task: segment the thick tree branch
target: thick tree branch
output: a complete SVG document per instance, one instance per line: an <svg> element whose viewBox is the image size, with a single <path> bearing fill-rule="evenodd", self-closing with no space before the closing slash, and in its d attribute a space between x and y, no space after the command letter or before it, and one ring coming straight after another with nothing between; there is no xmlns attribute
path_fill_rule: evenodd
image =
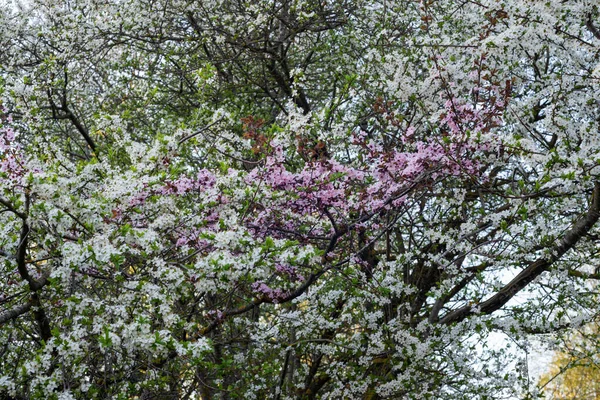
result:
<svg viewBox="0 0 600 400"><path fill-rule="evenodd" d="M28 237L30 230L28 223L24 219L21 230L19 243L17 249L16 256L17 268L20 275L31 286L34 280L30 275L27 269L26 262L26 254L28 242Z"/></svg>
<svg viewBox="0 0 600 400"><path fill-rule="evenodd" d="M472 306L468 305L451 312L441 319L439 322L443 324L448 324L461 321L470 316L476 313L490 314L498 310L503 306L519 292L545 271L564 254L575 246L581 237L591 230L598 220L600 216L600 183L596 183L594 188L590 207L586 214L579 220L574 225L564 236L557 245L552 248L549 255L540 258L533 262L498 292L487 300L477 306L477 311Z"/></svg>
<svg viewBox="0 0 600 400"><path fill-rule="evenodd" d="M17 318L22 315L26 313L30 310L32 306L31 302L27 302L29 303L22 304L0 314L0 326L5 323L9 321Z"/></svg>
<svg viewBox="0 0 600 400"><path fill-rule="evenodd" d="M588 29L594 36L595 37L600 40L600 32L593 23L592 19L592 15L590 12L586 21L586 26Z"/></svg>
<svg viewBox="0 0 600 400"><path fill-rule="evenodd" d="M31 300L28 307L20 309L24 313L33 307L34 316L40 330L41 336L43 340L48 340L51 336L51 330L49 321L45 312L41 305L40 298L38 292L47 282L50 272L46 271L39 280L34 279L28 271L27 266L26 256L28 245L28 239L30 232L30 228L26 218L24 218L22 224L20 239L15 257L19 274L28 284L31 291ZM29 196L26 196L24 217L28 216L30 200Z"/></svg>
<svg viewBox="0 0 600 400"><path fill-rule="evenodd" d="M5 199L0 197L0 204L4 205L7 209L16 215L21 219L25 220L27 218L25 214L17 210L9 201Z"/></svg>

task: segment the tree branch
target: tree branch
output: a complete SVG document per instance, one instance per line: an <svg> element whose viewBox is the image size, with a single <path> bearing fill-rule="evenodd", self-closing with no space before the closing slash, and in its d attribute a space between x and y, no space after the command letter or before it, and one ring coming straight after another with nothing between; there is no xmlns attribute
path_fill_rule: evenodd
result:
<svg viewBox="0 0 600 400"><path fill-rule="evenodd" d="M21 219L25 220L27 218L25 214L17 210L9 201L5 199L0 197L0 204L4 205L7 209L16 215Z"/></svg>
<svg viewBox="0 0 600 400"><path fill-rule="evenodd" d="M489 265L489 263L482 263L474 268L470 273L470 274L466 276L458 283L446 294L440 297L434 304L430 313L429 320L431 322L437 322L439 319L439 314L443 307L457 294L462 290L471 282L475 279L478 273L485 270Z"/></svg>
<svg viewBox="0 0 600 400"><path fill-rule="evenodd" d="M599 280L600 278L600 274L596 273L587 273L575 270L569 269L568 271L568 275L573 277L586 279L590 279Z"/></svg>
<svg viewBox="0 0 600 400"><path fill-rule="evenodd" d="M448 324L461 321L476 313L490 314L498 310L503 306L519 292L545 271L547 271L551 265L562 257L566 252L574 247L582 236L591 230L600 217L600 183L597 182L594 188L590 207L585 216L578 220L557 245L551 248L550 255L544 256L531 263L512 280L493 296L475 307L479 310L475 311L473 306L467 305L451 312L442 318L439 322L443 324Z"/></svg>
<svg viewBox="0 0 600 400"><path fill-rule="evenodd" d="M595 26L593 23L592 18L592 14L590 13L588 13L586 22L586 26L589 30L594 36L595 37L600 40L600 31Z"/></svg>
<svg viewBox="0 0 600 400"><path fill-rule="evenodd" d="M13 319L15 319L22 315L26 313L30 310L32 306L31 302L27 302L29 303L22 304L0 314L0 326L5 323Z"/></svg>
<svg viewBox="0 0 600 400"><path fill-rule="evenodd" d="M74 126L84 139L90 148L95 152L96 150L96 145L95 143L89 134L88 130L87 130L67 105L66 97L66 93L64 93L61 102L62 102L61 106L57 106L52 97L52 91L48 89L47 95L50 103L50 107L52 111L52 118L56 120L68 119ZM57 111L61 111L65 114L60 115Z"/></svg>

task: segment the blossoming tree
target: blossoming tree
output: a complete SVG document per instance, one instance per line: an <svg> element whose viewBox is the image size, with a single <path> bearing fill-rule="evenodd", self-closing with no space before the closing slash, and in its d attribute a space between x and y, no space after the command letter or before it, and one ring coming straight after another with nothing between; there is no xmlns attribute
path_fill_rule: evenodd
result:
<svg viewBox="0 0 600 400"><path fill-rule="evenodd" d="M2 119L0 133L0 397L8 399L138 398L142 399L491 398L528 391L527 375L513 353L488 345L487 336L497 330L518 343L529 334L542 333L594 319L597 299L585 281L597 279L600 139L599 9L596 2L373 0L216 2L123 0L35 1L5 4L0 18Z"/></svg>

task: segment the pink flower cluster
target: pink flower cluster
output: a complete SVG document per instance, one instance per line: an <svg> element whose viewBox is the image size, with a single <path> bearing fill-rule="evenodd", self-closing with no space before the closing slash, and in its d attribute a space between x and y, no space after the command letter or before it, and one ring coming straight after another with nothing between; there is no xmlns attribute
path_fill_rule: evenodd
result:
<svg viewBox="0 0 600 400"><path fill-rule="evenodd" d="M292 266L284 264L277 264L275 267L276 272L282 276L286 276L293 280L301 282L305 280L304 276L300 274L299 274L296 268Z"/></svg>
<svg viewBox="0 0 600 400"><path fill-rule="evenodd" d="M437 127L432 127L430 133L420 132L414 127L405 127L401 146L389 146L370 138L363 132L355 132L347 154L354 154L355 158L342 163L331 156L306 161L300 169L295 170L285 156L286 150L272 142L272 151L264 160L264 164L252 170L245 179L248 185L258 188L266 187L270 190L255 189L263 195L255 197L244 222L258 236L290 237L307 241L317 238L327 238L339 231L348 232L344 227L355 230L361 220L402 207L417 192L448 178L486 181L482 173L485 168L484 161L490 153L498 154L501 143L491 133L492 129L501 125L501 116L505 109L509 88L503 95L500 91L492 96L488 87L486 101L472 105L456 98L447 101ZM379 223L375 219L368 221L372 228Z"/></svg>
<svg viewBox="0 0 600 400"><path fill-rule="evenodd" d="M252 290L257 294L265 296L267 299L276 303L284 299L288 294L288 293L279 288L273 289L265 283L261 281L257 281L251 285Z"/></svg>

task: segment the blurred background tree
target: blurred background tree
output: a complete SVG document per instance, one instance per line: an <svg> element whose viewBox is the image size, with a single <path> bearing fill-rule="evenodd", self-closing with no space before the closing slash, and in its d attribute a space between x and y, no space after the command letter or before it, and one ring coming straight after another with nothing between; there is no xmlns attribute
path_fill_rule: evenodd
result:
<svg viewBox="0 0 600 400"><path fill-rule="evenodd" d="M569 334L562 341L550 365L548 372L541 376L539 385L547 399L556 400L595 400L600 399L600 367L599 340L598 336L599 330L598 324L590 324Z"/></svg>

